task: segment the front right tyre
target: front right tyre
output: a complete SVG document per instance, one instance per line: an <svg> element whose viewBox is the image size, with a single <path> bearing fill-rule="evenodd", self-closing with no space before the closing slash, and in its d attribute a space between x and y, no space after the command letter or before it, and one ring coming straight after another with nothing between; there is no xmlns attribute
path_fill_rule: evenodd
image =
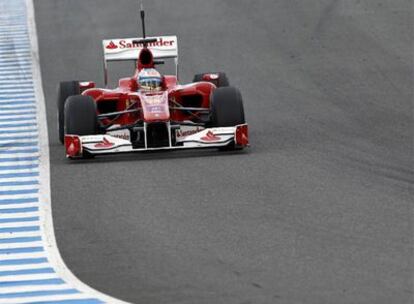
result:
<svg viewBox="0 0 414 304"><path fill-rule="evenodd" d="M233 87L224 87L214 90L211 96L210 105L210 127L233 127L237 125L245 124L245 118L244 111L243 102L241 94L239 90ZM218 150L224 151L231 150L238 150L243 148L236 147L234 142Z"/></svg>
<svg viewBox="0 0 414 304"><path fill-rule="evenodd" d="M214 90L211 96L210 105L210 122L213 127L226 127L239 125L245 123L245 119L243 103L242 97L240 92L237 88L231 87L222 87Z"/></svg>

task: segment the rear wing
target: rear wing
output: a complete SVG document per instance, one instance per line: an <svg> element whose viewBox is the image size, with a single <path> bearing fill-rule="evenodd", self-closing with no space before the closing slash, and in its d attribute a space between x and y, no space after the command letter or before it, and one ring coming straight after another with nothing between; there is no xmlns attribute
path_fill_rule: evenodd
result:
<svg viewBox="0 0 414 304"><path fill-rule="evenodd" d="M117 61L138 60L139 53L144 48L143 42L139 42L143 38L125 38L123 39L111 39L103 40L105 84L105 87L108 83L108 62L113 61ZM152 52L154 59L165 59L172 58L175 60L176 70L176 75L178 78L178 43L177 36L160 36L158 37L146 37L146 39L156 39L156 42L149 42L147 46Z"/></svg>

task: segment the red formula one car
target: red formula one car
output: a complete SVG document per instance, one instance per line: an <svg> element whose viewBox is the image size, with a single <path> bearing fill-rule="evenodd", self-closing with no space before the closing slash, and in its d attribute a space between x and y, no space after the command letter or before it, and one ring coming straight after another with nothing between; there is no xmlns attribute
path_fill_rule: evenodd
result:
<svg viewBox="0 0 414 304"><path fill-rule="evenodd" d="M137 63L133 77L119 79L119 85L116 89L96 88L94 82L62 82L59 89L58 104L59 137L61 142L65 144L67 158L80 158L103 154L171 149L203 148L240 149L248 146L248 127L245 120L241 94L236 88L229 86L228 79L224 73L207 73L195 75L193 83L185 85L178 84L178 49L176 36L168 36L149 38L145 37L144 11L140 10L143 28L143 38L103 40L105 73L105 85L108 85L108 72L107 65L109 61L133 60ZM171 57L175 62L175 75L161 75L155 67Z"/></svg>

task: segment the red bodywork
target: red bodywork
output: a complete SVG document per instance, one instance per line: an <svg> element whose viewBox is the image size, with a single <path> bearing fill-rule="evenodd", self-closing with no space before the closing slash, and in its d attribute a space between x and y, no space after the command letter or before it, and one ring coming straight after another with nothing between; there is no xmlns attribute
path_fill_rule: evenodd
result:
<svg viewBox="0 0 414 304"><path fill-rule="evenodd" d="M148 123L172 121L174 122L191 121L197 120L201 112L195 111L185 111L177 109L180 107L209 109L210 105L210 96L212 91L216 89L215 85L209 82L199 82L187 85L177 85L177 76L169 75L163 75L163 85L161 91L141 91L138 84L137 80L140 70L146 68L154 68L154 62L152 54L150 50L145 48L140 52L135 73L132 77L120 79L117 89L107 89L95 88L93 82L89 82L81 83L81 89L83 95L91 96L95 101L97 105L97 114L100 115L100 121L103 127L109 125L119 125L121 126L132 125L140 121ZM138 109L139 111L124 113L118 116L102 117L103 114Z"/></svg>

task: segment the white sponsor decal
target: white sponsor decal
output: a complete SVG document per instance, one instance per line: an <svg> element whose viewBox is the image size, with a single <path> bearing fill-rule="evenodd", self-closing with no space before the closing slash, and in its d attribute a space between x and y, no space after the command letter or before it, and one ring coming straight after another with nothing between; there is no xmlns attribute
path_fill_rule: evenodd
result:
<svg viewBox="0 0 414 304"><path fill-rule="evenodd" d="M163 95L156 95L152 96L145 96L144 100L146 104L152 105L159 104L163 102Z"/></svg>
<svg viewBox="0 0 414 304"><path fill-rule="evenodd" d="M126 129L124 130L108 131L107 134L112 136L118 138L130 141L130 134L129 130Z"/></svg>
<svg viewBox="0 0 414 304"><path fill-rule="evenodd" d="M205 129L204 128L199 126L181 126L179 130L178 128L176 131L176 138L179 139L192 135L201 131Z"/></svg>

